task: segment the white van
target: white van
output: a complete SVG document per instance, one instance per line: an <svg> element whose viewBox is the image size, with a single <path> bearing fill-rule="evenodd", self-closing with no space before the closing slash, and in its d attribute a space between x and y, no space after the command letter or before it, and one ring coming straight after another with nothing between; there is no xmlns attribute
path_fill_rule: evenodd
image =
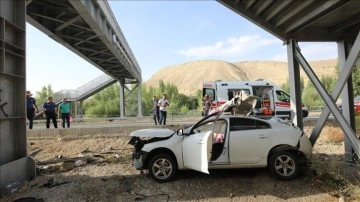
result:
<svg viewBox="0 0 360 202"><path fill-rule="evenodd" d="M213 102L213 107L217 107L232 99L236 92L243 90L251 95L258 96L259 98L254 110L254 114L257 116L267 118L265 117L275 116L286 119L291 119L292 111L290 108L290 98L289 94L279 87L271 82L260 79L253 81L214 81L216 82L204 81L203 84L203 96L208 95ZM309 112L306 106L302 103L302 112L303 118L307 117Z"/></svg>

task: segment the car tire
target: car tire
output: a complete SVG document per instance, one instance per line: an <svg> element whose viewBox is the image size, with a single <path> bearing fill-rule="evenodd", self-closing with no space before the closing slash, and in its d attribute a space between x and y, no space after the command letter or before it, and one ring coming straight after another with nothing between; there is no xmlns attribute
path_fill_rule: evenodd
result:
<svg viewBox="0 0 360 202"><path fill-rule="evenodd" d="M308 117L309 113L307 110L302 110L302 114L303 118L304 118Z"/></svg>
<svg viewBox="0 0 360 202"><path fill-rule="evenodd" d="M149 175L156 181L161 183L170 181L174 178L176 173L177 173L177 165L175 159L170 156L166 154L156 154L150 161L148 169L149 171Z"/></svg>
<svg viewBox="0 0 360 202"><path fill-rule="evenodd" d="M286 181L295 179L299 174L299 169L300 169L298 161L296 157L291 152L285 151L281 151L277 152L272 155L271 156L269 160L268 168L272 176L276 177L278 179Z"/></svg>

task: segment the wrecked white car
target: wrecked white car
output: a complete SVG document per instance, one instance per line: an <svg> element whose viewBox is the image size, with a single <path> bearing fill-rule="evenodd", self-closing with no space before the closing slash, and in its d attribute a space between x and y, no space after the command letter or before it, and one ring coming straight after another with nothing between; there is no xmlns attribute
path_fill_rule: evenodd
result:
<svg viewBox="0 0 360 202"><path fill-rule="evenodd" d="M300 164L311 158L312 152L312 146L308 138L300 129L295 126L275 117L269 120L265 120L254 117L239 115L223 115L222 111L214 113L204 118L194 125L186 127L175 132L168 129L147 129L135 131L130 134L132 138L129 143L134 146L133 157L135 169L144 170L148 169L150 175L156 182L166 182L172 180L175 176L178 170L191 169L206 173L211 169L249 168L256 167L267 167L272 175L281 180L291 180L299 176Z"/></svg>

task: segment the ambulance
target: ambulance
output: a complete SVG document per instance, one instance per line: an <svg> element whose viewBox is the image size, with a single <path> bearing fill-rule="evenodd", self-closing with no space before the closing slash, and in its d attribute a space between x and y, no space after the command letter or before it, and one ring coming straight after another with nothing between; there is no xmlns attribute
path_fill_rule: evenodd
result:
<svg viewBox="0 0 360 202"><path fill-rule="evenodd" d="M208 95L212 101L212 108L218 107L228 101L232 99L235 94L239 91L244 91L250 95L258 96L258 99L255 107L253 113L256 116L264 118L269 118L275 116L285 119L291 119L293 114L290 108L290 98L289 94L282 89L276 85L268 81L260 79L253 81L203 81L203 96ZM309 113L307 107L302 103L302 114L303 118L307 117Z"/></svg>

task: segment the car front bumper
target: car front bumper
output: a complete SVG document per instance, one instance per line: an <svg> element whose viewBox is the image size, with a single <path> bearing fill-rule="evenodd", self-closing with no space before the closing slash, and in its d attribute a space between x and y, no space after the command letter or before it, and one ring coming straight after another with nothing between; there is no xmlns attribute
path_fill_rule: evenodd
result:
<svg viewBox="0 0 360 202"><path fill-rule="evenodd" d="M301 151L305 156L309 161L312 157L312 145L308 137L304 134L303 134L300 139L300 146L299 151Z"/></svg>
<svg viewBox="0 0 360 202"><path fill-rule="evenodd" d="M140 170L144 169L144 161L146 154L146 153L142 151L140 152L134 152L132 155L134 167L138 170Z"/></svg>

